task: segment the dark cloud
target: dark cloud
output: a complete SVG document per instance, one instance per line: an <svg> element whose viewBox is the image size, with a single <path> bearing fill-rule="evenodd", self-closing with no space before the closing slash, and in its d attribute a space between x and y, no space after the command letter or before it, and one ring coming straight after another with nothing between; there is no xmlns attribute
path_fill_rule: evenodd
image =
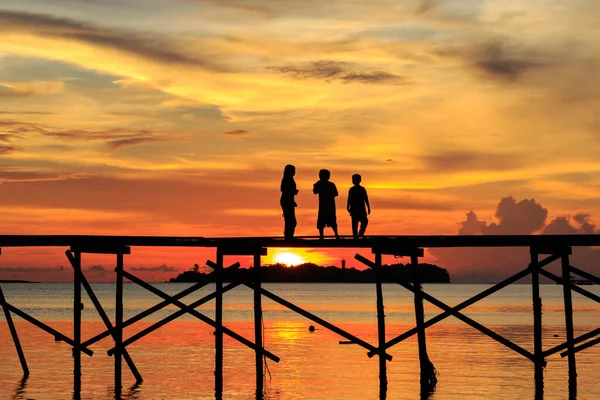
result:
<svg viewBox="0 0 600 400"><path fill-rule="evenodd" d="M21 150L19 147L13 145L7 144L5 145L0 145L0 155L5 155Z"/></svg>
<svg viewBox="0 0 600 400"><path fill-rule="evenodd" d="M164 138L156 133L148 130L138 130L116 129L99 131L77 130L52 130L48 128L29 123L14 121L0 121L0 141L9 142L16 137L23 137L31 133L58 138L66 140L98 140L105 141L105 149L108 151L115 151L125 147L164 140ZM11 146L6 146L8 151ZM12 150L19 150L16 147Z"/></svg>
<svg viewBox="0 0 600 400"><path fill-rule="evenodd" d="M134 146L142 144L160 141L161 139L156 137L148 136L137 136L139 137L134 137L115 140L112 140L106 143L106 149L109 151L115 151L125 147Z"/></svg>
<svg viewBox="0 0 600 400"><path fill-rule="evenodd" d="M174 267L168 266L165 264L162 265L157 267L132 267L131 269L132 271L145 272L173 272L178 271L178 269Z"/></svg>
<svg viewBox="0 0 600 400"><path fill-rule="evenodd" d="M223 134L231 136L238 136L247 135L251 134L251 132L246 130L240 129L236 130L223 132Z"/></svg>
<svg viewBox="0 0 600 400"><path fill-rule="evenodd" d="M269 69L276 71L288 77L295 79L314 79L323 80L327 82L336 81L344 83L385 84L402 84L406 83L406 78L388 72L359 67L355 64L345 62L326 60L320 60L305 64L269 67Z"/></svg>
<svg viewBox="0 0 600 400"><path fill-rule="evenodd" d="M172 64L180 64L217 70L221 70L209 62L194 55L188 54L176 46L174 42L162 36L146 33L131 31L115 28L106 28L87 23L65 18L16 11L0 10L0 31L13 32L24 32L28 34L35 34L47 37L56 37L69 39L118 50L150 59Z"/></svg>
<svg viewBox="0 0 600 400"><path fill-rule="evenodd" d="M475 212L471 211L466 215L466 219L460 223L458 235L475 235L482 234L486 235L519 234L526 235L539 233L544 234L587 234L598 233L596 226L591 220L589 215L581 213L570 218L563 216L559 216L547 222L548 210L534 199L525 199L518 201L510 196L502 199L497 206L495 214L496 222L489 223L478 218ZM529 262L529 248L488 248L456 249L430 249L431 254L437 258L437 262L449 270L453 278L453 282L459 281L466 282L496 282L511 275L526 267ZM573 247L572 264L596 272L600 272L596 260L600 251L589 247Z"/></svg>
<svg viewBox="0 0 600 400"><path fill-rule="evenodd" d="M51 112L35 111L0 111L0 115L52 115L55 114Z"/></svg>
<svg viewBox="0 0 600 400"><path fill-rule="evenodd" d="M520 78L522 74L535 69L546 68L552 65L547 61L542 59L531 52L512 47L501 41L493 41L485 44L478 48L474 55L474 66L478 69L489 75L502 79L514 81Z"/></svg>
<svg viewBox="0 0 600 400"><path fill-rule="evenodd" d="M510 42L506 39L491 38L482 42L474 44L469 44L459 47L448 47L436 52L440 55L459 59L473 70L486 76L506 82L515 82L521 80L526 73L546 69L558 65L557 55L548 48L527 48L522 45Z"/></svg>

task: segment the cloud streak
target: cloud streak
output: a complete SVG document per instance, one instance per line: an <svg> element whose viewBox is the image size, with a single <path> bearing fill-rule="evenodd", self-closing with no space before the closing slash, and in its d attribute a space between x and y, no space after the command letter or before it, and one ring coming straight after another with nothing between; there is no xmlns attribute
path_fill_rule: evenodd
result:
<svg viewBox="0 0 600 400"><path fill-rule="evenodd" d="M178 64L205 68L211 70L221 70L211 62L198 56L189 54L182 50L178 43L160 35L144 32L131 31L120 28L109 28L65 18L17 11L0 10L0 32L16 32L29 35L33 34L48 37L61 38L113 49L143 57L149 59L171 64Z"/></svg>
<svg viewBox="0 0 600 400"><path fill-rule="evenodd" d="M407 82L404 77L384 71L360 67L355 64L346 62L326 60L320 60L304 64L268 67L270 69L280 73L287 77L294 79L312 79L323 80L327 82L337 81L346 84L350 83L373 84L403 84Z"/></svg>

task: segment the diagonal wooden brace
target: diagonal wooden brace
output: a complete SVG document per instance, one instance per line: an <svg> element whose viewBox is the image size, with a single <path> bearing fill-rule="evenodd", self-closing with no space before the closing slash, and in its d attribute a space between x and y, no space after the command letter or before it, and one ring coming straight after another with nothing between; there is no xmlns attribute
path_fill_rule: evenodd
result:
<svg viewBox="0 0 600 400"><path fill-rule="evenodd" d="M82 271L80 270L80 275L81 283L101 318L108 331L111 332L111 336L116 340L113 325L94 292ZM136 382L143 382L143 379L127 350L123 348L123 356L136 380ZM67 250L65 253L75 271L75 259L71 250Z"/></svg>
<svg viewBox="0 0 600 400"><path fill-rule="evenodd" d="M525 349L500 335L472 319L457 311L436 298L425 292L421 292L424 299L426 300L479 331L509 348L534 362L536 362L534 355ZM396 279L396 283L408 290L414 293L416 290L413 285L402 282L395 274L387 272ZM371 261L357 254L356 258L368 266L374 265Z"/></svg>
<svg viewBox="0 0 600 400"><path fill-rule="evenodd" d="M196 304L197 302L187 305L182 303L149 284L129 273L123 270L123 276L133 282L139 285L157 295L169 301L174 305L182 309L152 326L155 326L168 319L168 322L184 314L188 313L214 327L217 323L194 309L201 304ZM242 336L223 326L223 332L239 342L255 350L256 350L256 345ZM280 358L263 348L264 355L276 362L280 362ZM136 338L135 336L123 342L123 347L125 347L141 337L142 336ZM224 288L224 293L226 288L230 290L239 285L239 283L232 283ZM111 348L108 352L109 355L113 354L115 349ZM214 293L206 297L214 298L215 294ZM148 330L153 327L149 327Z"/></svg>
<svg viewBox="0 0 600 400"><path fill-rule="evenodd" d="M332 331L356 344L361 346L368 350L377 351L376 347L351 334L336 326L305 310L270 292L263 288L260 289L261 294L270 299L299 314L307 318ZM244 285L254 290L254 286L253 283L247 282L243 282ZM387 353L385 356L387 360L391 361L393 357Z"/></svg>
<svg viewBox="0 0 600 400"><path fill-rule="evenodd" d="M170 301L162 301L154 306L134 316L123 322L123 328L125 328L170 305ZM210 280L207 276L204 280L195 284L175 295L171 297L178 300L202 288L210 283ZM88 346L97 342L111 335L111 330L107 330L93 337L82 343L83 346Z"/></svg>

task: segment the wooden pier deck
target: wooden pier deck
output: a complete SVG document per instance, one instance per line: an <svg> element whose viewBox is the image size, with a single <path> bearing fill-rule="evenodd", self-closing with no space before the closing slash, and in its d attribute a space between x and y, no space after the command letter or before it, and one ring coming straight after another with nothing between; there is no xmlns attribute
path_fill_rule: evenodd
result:
<svg viewBox="0 0 600 400"><path fill-rule="evenodd" d="M356 240L351 237L319 239L313 236L300 237L289 240L279 237L227 237L223 238L154 236L50 235L0 235L0 247L62 247L73 269L74 292L73 315L74 326L72 338L55 330L21 310L5 298L0 285L0 300L25 377L29 376L29 369L12 316L18 316L72 347L74 360L74 398L79 398L81 390L81 354L94 355L90 346L109 336L115 346L107 352L115 358L115 398L121 398L123 359L139 383L143 378L127 349L130 344L181 316L188 314L215 328L215 398L222 399L223 377L223 336L227 335L252 349L256 355L256 399L262 399L264 394L263 360L267 358L279 363L279 357L264 349L261 325L263 296L334 332L349 342L363 347L368 357L377 356L379 366L380 399L387 398L387 363L393 360L386 350L414 335L418 337L422 393L431 393L437 382L437 374L433 363L427 355L426 329L449 317L454 317L531 361L534 366L536 400L543 397L543 373L547 358L558 353L569 361L569 391L575 393L577 384L576 353L600 343L600 327L578 337L574 337L572 291L600 303L599 296L580 286L570 278L575 275L589 282L600 284L600 278L570 264L571 248L582 246L600 246L600 234L583 235L538 235L412 236L408 235L374 236ZM268 248L344 248L371 249L373 260L357 254L356 259L375 272L376 279L378 343L369 343L308 311L263 288L261 284L261 257L267 254ZM531 256L530 261L521 271L457 305L450 306L422 290L419 259L427 248L477 248L481 247L528 247ZM205 263L213 269L210 279L195 284L175 295L169 295L127 271L124 256L131 253L131 247L202 247L215 249L215 259ZM526 277L531 276L534 351L528 350L463 314L463 310L490 295ZM116 315L114 323L109 319L82 271L82 255L88 253L114 254L116 258ZM389 340L385 336L384 300L381 285L384 278L393 280L399 285L414 294L415 327ZM566 342L545 350L542 341L542 301L539 290L541 275L563 286ZM223 296L241 284L253 290L255 335L253 342L224 326L222 318ZM123 320L123 284L124 278L161 297L163 301L127 320ZM86 340L81 337L81 305L82 287L89 296L106 327L104 332ZM250 282L240 279L225 283L222 278L225 256L253 256L253 274ZM410 283L399 278L382 266L382 255L408 256L414 272ZM177 306L180 310L128 338L123 338L123 329L171 304ZM215 291L187 305L179 300L209 284L215 284ZM427 301L444 311L435 317L425 320L422 301ZM201 305L215 299L215 320L210 318L195 309ZM562 272L559 277L544 268L553 262L560 262ZM233 273L239 266L239 262L228 267Z"/></svg>

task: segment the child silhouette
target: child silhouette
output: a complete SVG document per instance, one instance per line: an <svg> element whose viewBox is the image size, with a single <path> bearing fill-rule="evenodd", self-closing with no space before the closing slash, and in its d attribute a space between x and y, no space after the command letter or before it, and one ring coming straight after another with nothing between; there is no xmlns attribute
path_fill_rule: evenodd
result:
<svg viewBox="0 0 600 400"><path fill-rule="evenodd" d="M320 180L313 185L313 193L319 195L319 207L317 225L320 235L320 239L324 239L324 228L329 225L332 228L337 239L339 239L339 236L337 228L335 199L338 195L337 189L334 183L329 181L331 172L323 168L319 173Z"/></svg>
<svg viewBox="0 0 600 400"><path fill-rule="evenodd" d="M295 208L297 205L294 198L298 193L294 179L295 171L295 167L292 165L285 165L283 176L280 188L282 194L280 200L280 204L282 209L284 220L284 235L286 239L291 239L293 238L297 222L295 214Z"/></svg>
<svg viewBox="0 0 600 400"><path fill-rule="evenodd" d="M354 174L352 177L352 183L355 185L349 189L347 205L347 209L350 214L352 222L352 228L354 239L357 239L364 236L368 223L367 215L371 212L369 201L366 189L360 185L362 179L360 174ZM360 221L360 231L358 231L358 225Z"/></svg>

